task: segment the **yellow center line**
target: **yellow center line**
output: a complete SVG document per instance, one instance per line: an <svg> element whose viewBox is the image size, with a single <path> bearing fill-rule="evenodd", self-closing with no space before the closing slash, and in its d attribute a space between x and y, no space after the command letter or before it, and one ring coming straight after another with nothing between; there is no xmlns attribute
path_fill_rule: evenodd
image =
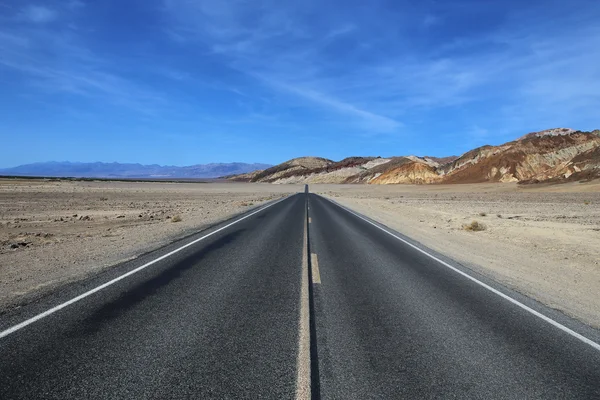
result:
<svg viewBox="0 0 600 400"><path fill-rule="evenodd" d="M311 256L312 276L313 284L321 284L320 271L319 273L318 259L317 254L313 253L312 252Z"/></svg>
<svg viewBox="0 0 600 400"><path fill-rule="evenodd" d="M308 269L308 229L307 218L304 218L304 231L302 261L302 270L300 302L299 337L297 360L296 400L311 400L311 383L310 346L310 325Z"/></svg>

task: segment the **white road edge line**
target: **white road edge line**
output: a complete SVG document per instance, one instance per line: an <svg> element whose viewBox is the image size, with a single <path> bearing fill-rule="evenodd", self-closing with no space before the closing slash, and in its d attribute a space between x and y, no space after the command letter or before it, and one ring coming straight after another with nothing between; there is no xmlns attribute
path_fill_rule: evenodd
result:
<svg viewBox="0 0 600 400"><path fill-rule="evenodd" d="M600 344L597 343L554 320L507 295L498 290L475 278L440 259L400 237L388 231L380 226L358 214L348 208L343 206L332 200L319 196L343 209L406 244L448 268L472 281L526 311L550 324L593 348L600 351Z"/></svg>
<svg viewBox="0 0 600 400"><path fill-rule="evenodd" d="M262 211L290 197L291 196L287 196L279 200L234 221L216 230L178 248L124 274L82 294L24 321L5 330L0 333L0 339L5 337L25 327L50 315L68 306L77 302L138 272L187 248L217 233Z"/></svg>

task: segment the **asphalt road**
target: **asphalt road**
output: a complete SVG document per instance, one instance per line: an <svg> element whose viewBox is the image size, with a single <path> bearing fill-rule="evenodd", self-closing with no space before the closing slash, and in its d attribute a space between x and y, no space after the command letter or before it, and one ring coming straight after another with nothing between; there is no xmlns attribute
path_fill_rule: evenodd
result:
<svg viewBox="0 0 600 400"><path fill-rule="evenodd" d="M600 399L600 350L594 347L600 333L425 249L443 263L404 242L401 236L316 195L300 193L108 270L99 276L77 283L0 318L0 399L138 399L155 398L276 399L315 398L332 399L445 398L468 399ZM592 340L587 344L575 331Z"/></svg>

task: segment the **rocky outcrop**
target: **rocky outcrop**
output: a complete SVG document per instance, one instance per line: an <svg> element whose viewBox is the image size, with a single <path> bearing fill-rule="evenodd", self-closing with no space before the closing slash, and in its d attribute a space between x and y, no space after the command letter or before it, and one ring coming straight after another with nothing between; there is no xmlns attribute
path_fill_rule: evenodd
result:
<svg viewBox="0 0 600 400"><path fill-rule="evenodd" d="M600 137L591 133L573 131L565 134L534 134L527 135L515 141L498 146L485 146L466 153L453 162L439 169L440 174L444 176L443 183L504 182L516 182L536 180L542 181L554 178L563 166L578 155L600 146Z"/></svg>
<svg viewBox="0 0 600 400"><path fill-rule="evenodd" d="M421 158L423 159L429 163L431 163L437 167L439 167L450 163L458 159L458 156L439 157L435 157L425 156Z"/></svg>
<svg viewBox="0 0 600 400"><path fill-rule="evenodd" d="M568 162L559 166L550 174L544 179L536 178L520 182L522 183L559 183L573 181L586 181L600 178L600 145L575 156Z"/></svg>
<svg viewBox="0 0 600 400"><path fill-rule="evenodd" d="M377 159L372 161L363 167L366 167L357 174L349 177L342 183L370 183L374 179L389 170L412 161L405 157L391 157L393 158Z"/></svg>
<svg viewBox="0 0 600 400"><path fill-rule="evenodd" d="M573 129L569 128L555 128L537 132L533 132L525 135L518 139L519 141L527 139L536 138L534 137L553 136L569 135L572 133L577 132Z"/></svg>
<svg viewBox="0 0 600 400"><path fill-rule="evenodd" d="M349 157L337 162L332 162L325 165L293 172L289 174L284 174L279 176L275 176L271 181L273 183L302 183L306 184L315 183L343 183L349 178L378 165L386 160L380 158L370 157Z"/></svg>
<svg viewBox="0 0 600 400"><path fill-rule="evenodd" d="M427 184L440 182L442 178L436 171L435 167L425 162L411 160L411 161L383 173L369 182L372 184Z"/></svg>
<svg viewBox="0 0 600 400"><path fill-rule="evenodd" d="M272 183L278 180L296 176L302 176L310 173L310 171L322 168L333 163L333 161L324 158L314 157L299 157L261 171L257 173L248 180L251 182L270 182Z"/></svg>

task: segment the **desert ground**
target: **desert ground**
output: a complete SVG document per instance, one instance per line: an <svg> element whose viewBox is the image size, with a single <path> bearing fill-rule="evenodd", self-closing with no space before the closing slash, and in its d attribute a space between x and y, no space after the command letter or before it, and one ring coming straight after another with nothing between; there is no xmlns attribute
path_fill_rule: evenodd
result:
<svg viewBox="0 0 600 400"><path fill-rule="evenodd" d="M110 266L139 255L267 202L294 192L303 191L304 187L299 185L281 185L230 183L179 183L16 180L0 180L0 312L32 300L64 284L96 273Z"/></svg>
<svg viewBox="0 0 600 400"><path fill-rule="evenodd" d="M595 327L600 327L600 182L576 183L547 186L531 186L514 184L412 185L311 185L311 191L320 194L386 225L459 262L516 290ZM474 220L484 230L470 230Z"/></svg>
<svg viewBox="0 0 600 400"><path fill-rule="evenodd" d="M548 186L525 186L514 184L434 185L311 185L310 189L383 223L466 266L593 326L600 326L600 182L583 184L577 183ZM269 201L303 190L303 185L287 185L227 183L80 182L28 180L0 180L0 311L32 300L70 281L78 280ZM474 220L483 230L470 230Z"/></svg>

